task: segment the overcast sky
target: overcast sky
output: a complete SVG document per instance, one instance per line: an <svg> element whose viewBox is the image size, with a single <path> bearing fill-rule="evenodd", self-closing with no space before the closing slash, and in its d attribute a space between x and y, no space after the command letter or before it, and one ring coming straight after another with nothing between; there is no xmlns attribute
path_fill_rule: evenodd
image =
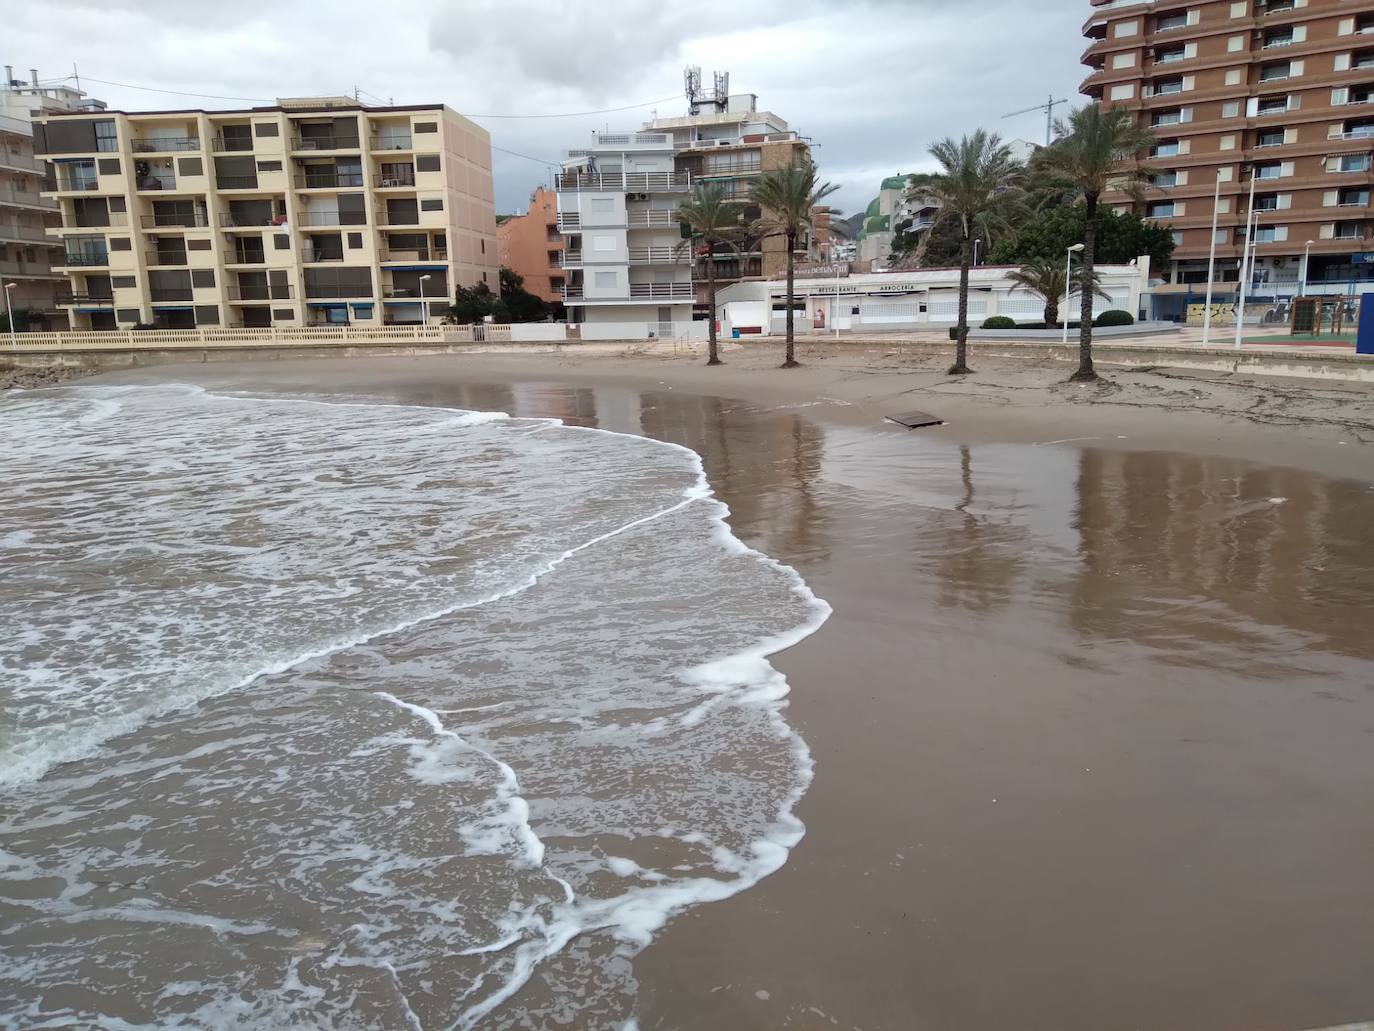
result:
<svg viewBox="0 0 1374 1031"><path fill-rule="evenodd" d="M926 149L933 140L984 126L1007 137L1044 141L1044 113L1001 116L1044 100L1049 93L1079 103L1081 24L1090 10L1087 0L753 0L715 4L596 0L418 0L403 4L349 0L65 0L60 4L10 4L5 12L1 60L24 79L32 66L45 81L70 75L75 62L87 92L122 110L241 107L283 96L351 93L358 86L365 102L445 103L491 130L493 145L537 160L494 152L497 211L520 210L565 149L582 145L593 128L637 128L647 117L685 115L682 68L699 64L708 83L713 70L730 72L732 93L757 93L760 108L773 111L811 139L822 176L842 186L836 204L849 213L868 203L885 175L930 167ZM552 115L626 107L596 116L515 118L496 115ZM201 98L156 90L213 95Z"/></svg>

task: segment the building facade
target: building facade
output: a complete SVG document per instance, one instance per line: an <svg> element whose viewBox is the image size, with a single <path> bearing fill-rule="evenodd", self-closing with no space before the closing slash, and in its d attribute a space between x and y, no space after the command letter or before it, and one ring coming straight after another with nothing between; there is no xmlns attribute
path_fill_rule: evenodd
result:
<svg viewBox="0 0 1374 1031"><path fill-rule="evenodd" d="M663 132L595 133L588 148L570 151L557 178L557 226L566 241L561 257L567 280L562 292L570 321L584 325L584 336L624 334L626 324L647 325L656 338L676 334L675 325L691 322L694 297L690 261L676 212L691 187L691 173L676 171L673 137Z"/></svg>
<svg viewBox="0 0 1374 1031"><path fill-rule="evenodd" d="M675 171L689 175L692 180L720 184L727 198L745 204L744 218L747 223L760 215L759 209L749 201L753 182L766 172L810 160L810 144L775 113L758 110L756 94L732 94L704 104L710 109L681 117L657 118L645 123L643 132L668 134L672 139ZM783 274L786 262L786 241L780 237L748 238L740 248L719 247L711 259L715 261L717 282L723 284L751 278L771 278ZM700 305L705 304L705 254L696 259L693 270ZM802 258L812 245L809 240L799 241L797 257Z"/></svg>
<svg viewBox="0 0 1374 1031"><path fill-rule="evenodd" d="M523 277L525 290L550 303L561 302L566 276L563 260L564 241L557 224L557 194L540 186L532 195L527 213L505 216L498 223L496 231L499 264Z"/></svg>
<svg viewBox="0 0 1374 1031"><path fill-rule="evenodd" d="M231 111L95 112L48 113L35 123L35 151L51 164L45 194L60 205L58 265L71 281L67 306L73 329L114 329L140 324L170 328L412 324L444 314L457 286L485 281L498 290L490 141L486 131L442 105L367 107L348 97L282 99L274 106Z"/></svg>
<svg viewBox="0 0 1374 1031"><path fill-rule="evenodd" d="M40 87L37 72L31 70L29 82L15 79L12 68L7 66L0 96L0 282L12 285L8 294L15 313L23 312L29 328L47 330L67 328L66 311L58 306L58 298L65 293L66 278L51 260L62 245L47 232L60 224L60 211L56 201L42 193L46 168L44 162L34 155L32 120L47 111L100 110L104 105L69 87ZM24 324L16 313L16 324Z"/></svg>
<svg viewBox="0 0 1374 1031"><path fill-rule="evenodd" d="M1374 227L1370 207L1374 145L1374 0L1148 0L1092 0L1092 12L1082 28L1089 43L1082 59L1092 71L1082 84L1083 93L1103 104L1124 106L1158 136L1147 161L1160 172L1142 203L1118 192L1105 197L1108 204L1172 225L1176 247L1169 275L1171 286L1206 284L1209 253L1215 243L1215 288L1235 296L1249 219L1252 184L1257 223L1252 291L1262 295L1358 292L1374 273ZM1213 239L1214 191L1218 189L1217 230Z"/></svg>

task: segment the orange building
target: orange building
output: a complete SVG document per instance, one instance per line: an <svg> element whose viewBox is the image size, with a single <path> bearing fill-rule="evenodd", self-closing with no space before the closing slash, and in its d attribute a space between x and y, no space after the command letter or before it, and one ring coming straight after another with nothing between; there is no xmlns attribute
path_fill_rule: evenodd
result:
<svg viewBox="0 0 1374 1031"><path fill-rule="evenodd" d="M540 186L533 192L527 214L506 216L497 224L497 251L500 265L511 269L524 279L524 289L548 302L555 303L562 301L561 291L567 281L562 265L563 239L557 228L557 194Z"/></svg>

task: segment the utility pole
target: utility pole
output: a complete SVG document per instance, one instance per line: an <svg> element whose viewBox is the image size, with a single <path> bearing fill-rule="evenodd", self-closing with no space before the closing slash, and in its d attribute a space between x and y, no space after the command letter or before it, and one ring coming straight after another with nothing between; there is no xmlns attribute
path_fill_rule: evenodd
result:
<svg viewBox="0 0 1374 1031"><path fill-rule="evenodd" d="M1046 116L1046 132L1045 145L1049 146L1052 141L1053 127L1053 110L1056 105L1067 103L1067 98L1055 99L1050 93L1045 104L1037 105L1003 115L1004 119L1044 109Z"/></svg>

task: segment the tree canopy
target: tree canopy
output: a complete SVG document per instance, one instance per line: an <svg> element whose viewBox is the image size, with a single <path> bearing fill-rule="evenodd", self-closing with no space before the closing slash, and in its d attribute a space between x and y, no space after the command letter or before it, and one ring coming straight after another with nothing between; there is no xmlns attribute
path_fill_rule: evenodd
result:
<svg viewBox="0 0 1374 1031"><path fill-rule="evenodd" d="M1024 264L1039 260L1063 261L1067 248L1084 240L1086 229L1086 209L1081 203L1050 208L1029 219L1022 220L1011 234L998 240L991 249L989 261L996 264ZM1124 264L1143 254L1150 254L1153 269L1167 266L1175 246L1170 228L1143 219L1137 215L1104 208L1098 212L1095 253L1097 260L1110 264Z"/></svg>

